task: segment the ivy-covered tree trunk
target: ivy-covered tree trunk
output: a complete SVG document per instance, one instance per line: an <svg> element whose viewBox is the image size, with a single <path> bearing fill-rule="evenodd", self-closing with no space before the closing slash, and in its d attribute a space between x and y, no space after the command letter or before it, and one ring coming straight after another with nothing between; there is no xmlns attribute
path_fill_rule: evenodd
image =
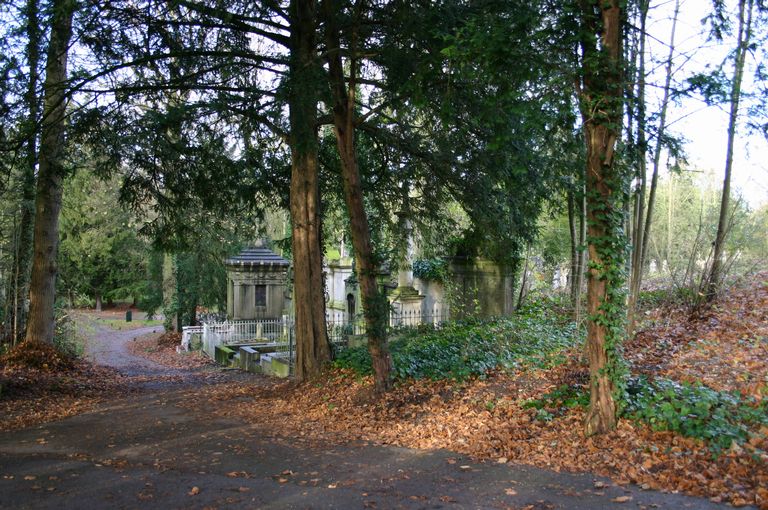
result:
<svg viewBox="0 0 768 510"><path fill-rule="evenodd" d="M292 221L292 250L294 269L294 290L296 353L295 375L300 382L318 374L323 364L330 360L330 350L327 337L322 259L319 186L318 177L317 112L318 97L317 86L320 74L320 66L316 54L315 25L315 2L311 0L292 0L290 6L291 28L291 49L289 99L291 162L290 208Z"/></svg>
<svg viewBox="0 0 768 510"><path fill-rule="evenodd" d="M585 423L586 435L603 433L615 428L617 417L617 397L623 383L624 369L621 354L621 344L624 333L624 299L623 292L625 240L622 233L623 217L622 200L623 178L614 165L615 148L621 126L623 93L621 52L621 8L618 0L603 2L591 0L581 2L582 41L582 84L580 92L580 103L587 148L586 186L589 264L587 299L588 315L586 348L590 372L590 404Z"/></svg>
<svg viewBox="0 0 768 510"><path fill-rule="evenodd" d="M54 311L57 264L59 214L61 207L63 178L65 174L64 159L67 63L69 46L72 32L72 19L76 4L71 0L54 0L51 11L53 16L47 56L38 178L35 205L35 219L33 249L33 262L30 287L30 308L26 336L27 341L53 342L54 332Z"/></svg>
<svg viewBox="0 0 768 510"><path fill-rule="evenodd" d="M357 63L353 56L349 61L350 84L346 82L341 53L341 44L336 17L339 11L332 0L323 0L323 8L326 30L326 42L329 49L326 53L331 83L334 129L341 166L344 196L350 219L350 229L362 299L369 351L371 355L374 374L375 387L378 392L389 390L392 384L392 363L386 336L387 311L388 303L385 296L379 291L376 279L377 265L375 261L367 216L364 205L362 188L355 143L355 102ZM350 54L355 54L356 36L354 27L352 31Z"/></svg>

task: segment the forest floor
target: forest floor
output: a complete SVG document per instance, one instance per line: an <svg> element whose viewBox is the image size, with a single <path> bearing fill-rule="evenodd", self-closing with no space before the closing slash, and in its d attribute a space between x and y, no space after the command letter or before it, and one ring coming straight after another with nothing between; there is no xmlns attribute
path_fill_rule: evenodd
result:
<svg viewBox="0 0 768 510"><path fill-rule="evenodd" d="M767 430L756 431L749 443L715 454L702 442L625 419L607 436L585 439L581 433L584 410L578 406L547 409L547 420L526 403L565 385L583 385L587 376L579 353L571 352L567 363L545 369L490 373L487 378L462 381L418 381L402 384L381 400L374 397L371 379L335 369L308 385L219 369L193 354L176 354L172 338L160 339L155 327L120 332L85 317L89 360L62 368L50 357L48 366L17 368L6 359L0 370L0 414L0 508L81 508L85 499L92 507L223 508L621 508L718 508L724 504L768 508ZM684 381L701 381L714 388L765 399L768 380L768 276L764 273L747 285L735 289L713 307L694 316L675 306L647 311L642 330L626 347L634 371Z"/></svg>

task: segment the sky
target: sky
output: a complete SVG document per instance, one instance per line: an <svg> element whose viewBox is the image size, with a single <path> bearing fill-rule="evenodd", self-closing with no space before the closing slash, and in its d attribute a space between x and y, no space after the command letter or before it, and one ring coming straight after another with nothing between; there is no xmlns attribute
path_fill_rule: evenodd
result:
<svg viewBox="0 0 768 510"><path fill-rule="evenodd" d="M689 167L707 172L711 170L720 187L724 175L728 120L728 105L707 107L700 99L690 98L670 106L668 117L669 132L684 136L688 141L685 146ZM677 71L672 80L678 83L691 74L705 70L707 65L718 66L735 45L732 39L727 39L721 43L707 41L708 30L701 22L712 10L711 0L681 0L676 36L675 67ZM762 134L749 134L744 126L745 108L741 108L741 124L735 144L732 186L735 192L741 194L754 209L768 203L768 142ZM655 72L649 80L663 86L664 80L664 62L667 57L675 0L662 0L653 3L649 14L648 31L651 36L649 46ZM747 56L747 65L752 69L761 61L760 53ZM745 90L755 89L748 69L744 81ZM725 0L733 10L731 19L736 26L735 0ZM656 94L660 103L660 88L649 87L649 95ZM723 69L731 76L734 68L730 65Z"/></svg>

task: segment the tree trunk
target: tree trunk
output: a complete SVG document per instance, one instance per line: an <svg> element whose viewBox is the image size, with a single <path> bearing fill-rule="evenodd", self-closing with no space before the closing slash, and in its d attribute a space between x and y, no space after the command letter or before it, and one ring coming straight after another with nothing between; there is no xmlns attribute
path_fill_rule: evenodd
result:
<svg viewBox="0 0 768 510"><path fill-rule="evenodd" d="M522 277L515 310L520 310L523 304L525 298L527 294L528 278L529 254L527 249L526 254Z"/></svg>
<svg viewBox="0 0 768 510"><path fill-rule="evenodd" d="M39 113L38 80L40 33L39 8L36 0L28 0L25 14L27 18L27 47L26 51L29 74L25 99L28 109L27 125L25 130L26 140L25 160L22 172L22 188L21 217L18 238L14 252L14 273L13 292L9 297L14 302L11 308L13 327L13 344L19 340L26 325L25 302L29 294L30 274L32 258L36 182L37 144Z"/></svg>
<svg viewBox="0 0 768 510"><path fill-rule="evenodd" d="M95 294L95 311L97 312L101 312L102 310L102 298L101 293L97 291Z"/></svg>
<svg viewBox="0 0 768 510"><path fill-rule="evenodd" d="M176 323L175 317L178 312L177 296L176 294L177 288L176 279L175 256L167 252L163 254L162 273L162 305L164 317L164 327L166 331L171 332L175 331Z"/></svg>
<svg viewBox="0 0 768 510"><path fill-rule="evenodd" d="M56 259L58 248L58 224L62 195L62 185L65 172L63 165L63 152L65 140L66 86L68 50L72 32L72 18L76 3L70 0L54 0L52 7L53 18L47 56L42 129L35 209L35 219L33 249L33 263L30 287L30 308L27 329L26 340L52 343L54 334L54 310L57 267Z"/></svg>
<svg viewBox="0 0 768 510"><path fill-rule="evenodd" d="M582 2L582 30L585 36L581 43L583 82L580 94L580 103L587 147L586 184L589 263L587 300L588 312L586 352L589 360L590 376L590 405L585 422L586 435L606 432L615 428L617 418L615 393L622 375L620 354L622 311L623 240L621 234L623 219L621 199L622 177L614 166L615 147L622 119L621 11L618 0L600 3ZM600 34L600 45L595 41L591 34Z"/></svg>
<svg viewBox="0 0 768 510"><path fill-rule="evenodd" d="M638 130L637 153L635 157L638 169L637 174L639 185L635 195L635 205L632 220L632 251L630 267L630 277L628 307L628 331L634 327L634 314L640 286L643 269L641 258L645 234L644 226L645 210L645 200L647 181L647 169L646 165L647 147L646 125L647 127L645 85L645 60L647 33L646 29L648 12L650 1L644 0L640 4L640 47L638 52L639 62L637 73L638 92L637 97L637 120Z"/></svg>
<svg viewBox="0 0 768 510"><path fill-rule="evenodd" d="M378 268L374 258L368 221L363 199L363 193L355 146L355 82L357 69L356 60L350 59L350 70L351 82L347 85L344 75L340 37L336 21L337 9L332 0L323 0L323 6L326 28L326 42L329 49L326 53L334 102L333 109L334 128L341 165L344 195L350 219L350 229L362 299L363 313L366 323L368 345L374 371L375 388L380 393L392 388L392 363L387 342L386 332L388 303L385 296L379 291L376 278ZM352 35L350 53L355 54L355 34Z"/></svg>
<svg viewBox="0 0 768 510"><path fill-rule="evenodd" d="M292 238L294 273L294 290L296 353L295 373L297 380L302 381L314 377L330 358L326 327L320 220L320 202L318 176L318 152L316 126L318 97L317 84L320 67L316 55L315 26L315 2L311 0L292 0L290 6L292 49L290 67L289 105L291 160L290 206L292 222Z"/></svg>
<svg viewBox="0 0 768 510"><path fill-rule="evenodd" d="M577 256L576 288L575 293L574 320L578 325L581 321L582 307L582 291L587 258L585 248L587 235L586 198L583 183L580 187L582 190L579 211L579 246Z"/></svg>
<svg viewBox="0 0 768 510"><path fill-rule="evenodd" d="M667 263L667 267L671 270L671 260L672 230L673 206L674 180L672 175L670 173L668 180L667 214L667 224L665 254L664 258Z"/></svg>
<svg viewBox="0 0 768 510"><path fill-rule="evenodd" d="M680 5L680 1L676 0L672 23L668 57L666 63L664 92L656 137L651 181L646 214L644 220L640 216L638 227L642 234L635 246L635 256L633 256L633 275L630 292L628 328L630 332L634 330L636 311L636 306L642 282L642 277L646 261L657 192L662 144L662 139L665 133L666 125L666 118L670 94L673 58L674 57L676 28ZM643 159L645 159L645 151L643 151Z"/></svg>
<svg viewBox="0 0 768 510"><path fill-rule="evenodd" d="M579 270L577 226L575 208L575 200L573 191L569 190L567 194L567 207L569 228L570 246L570 262L569 287L571 304L574 311L576 308L576 301L579 289L576 287L577 283L576 273Z"/></svg>
<svg viewBox="0 0 768 510"><path fill-rule="evenodd" d="M725 240L728 230L728 220L730 201L730 185L733 162L733 154L743 74L747 50L751 42L751 30L753 7L753 0L739 0L739 20L734 72L734 76L731 89L727 147L724 178L717 233L715 239L712 266L707 280L706 299L711 302L717 296L723 277L723 255Z"/></svg>

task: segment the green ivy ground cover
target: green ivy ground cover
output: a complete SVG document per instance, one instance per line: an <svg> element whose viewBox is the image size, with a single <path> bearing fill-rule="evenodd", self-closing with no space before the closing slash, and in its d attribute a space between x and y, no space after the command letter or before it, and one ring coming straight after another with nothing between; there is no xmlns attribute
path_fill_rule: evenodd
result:
<svg viewBox="0 0 768 510"><path fill-rule="evenodd" d="M676 432L684 436L705 440L715 453L728 448L734 443L743 444L750 439L754 429L762 425L768 425L768 401L764 400L759 402L750 397L744 397L734 392L717 391L701 384L680 383L670 380L661 378L651 381L644 378L635 378L630 381L627 390L625 414L629 418L648 423L655 430L667 430Z"/></svg>
<svg viewBox="0 0 768 510"><path fill-rule="evenodd" d="M546 367L564 360L563 351L583 341L573 324L540 307L529 307L526 311L511 317L482 320L475 319L453 322L438 330L420 329L399 331L394 334L390 346L396 378L401 380L410 378L451 379L461 380L471 376L480 376L495 368L514 368L522 366ZM354 369L358 374L365 375L372 373L370 356L365 346L343 350L338 354L335 363L337 367Z"/></svg>

